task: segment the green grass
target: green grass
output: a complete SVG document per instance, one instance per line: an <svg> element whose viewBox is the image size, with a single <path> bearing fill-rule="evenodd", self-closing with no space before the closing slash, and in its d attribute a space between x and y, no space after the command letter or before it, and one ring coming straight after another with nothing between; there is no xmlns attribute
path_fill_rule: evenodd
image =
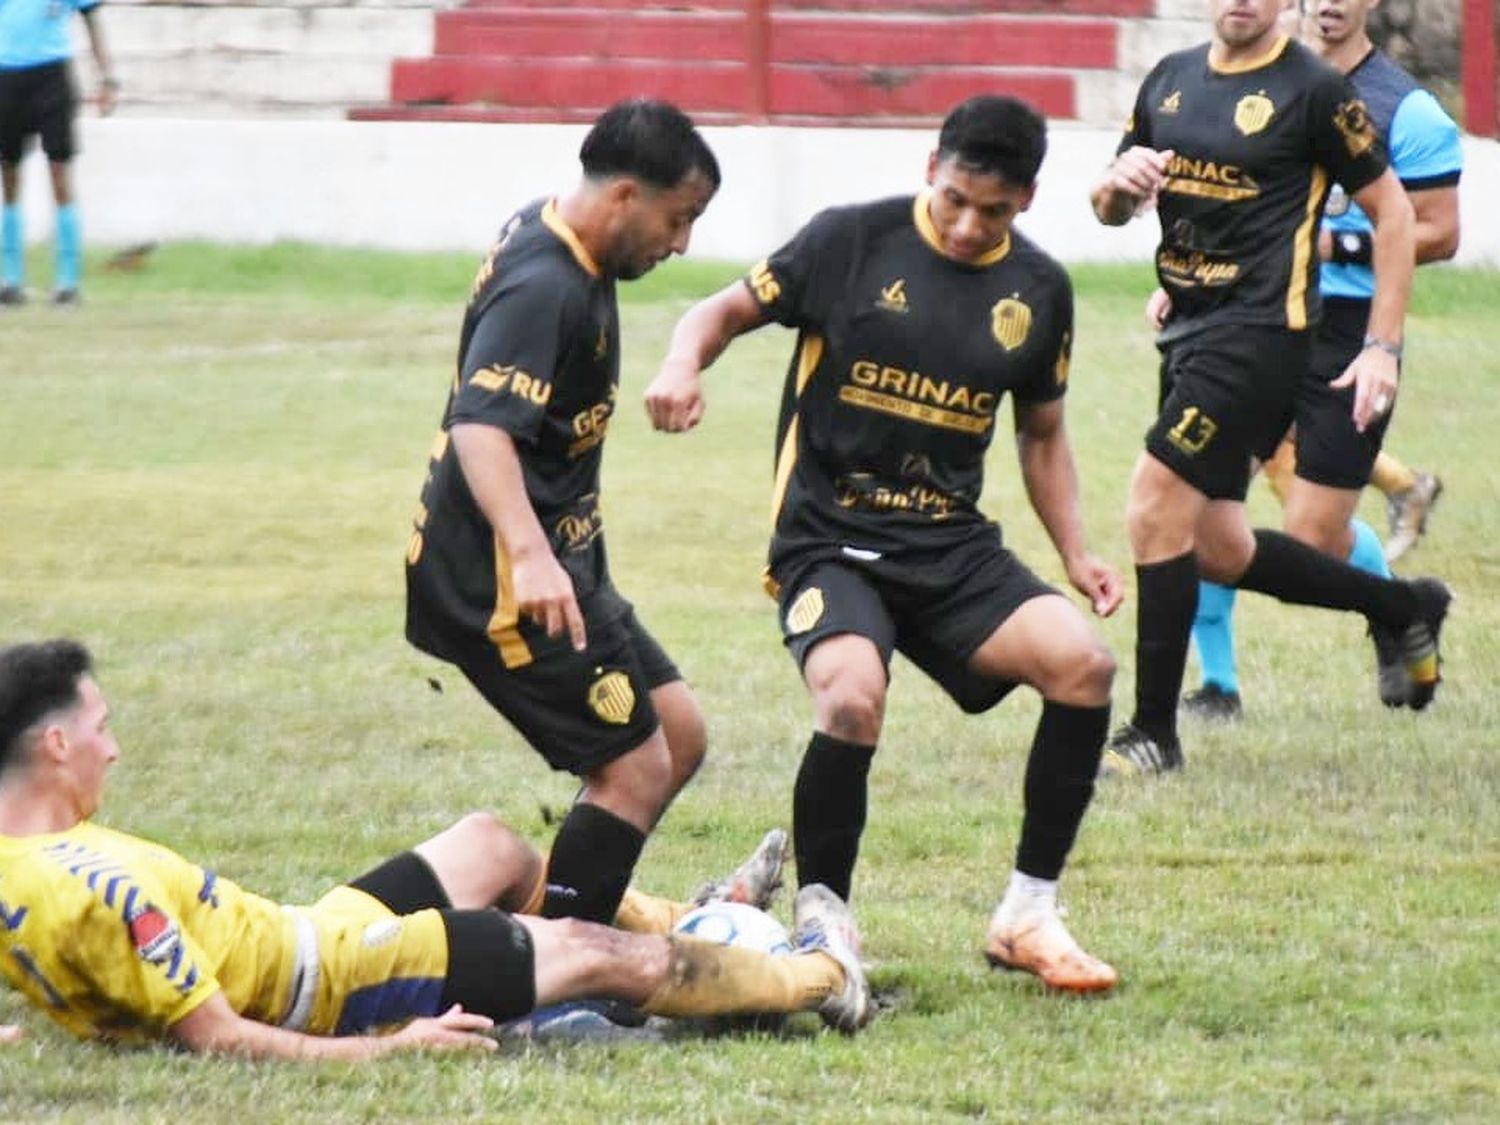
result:
<svg viewBox="0 0 1500 1125"><path fill-rule="evenodd" d="M1375 698L1370 653L1359 622L1244 597L1238 622L1248 721L1234 730L1189 730L1190 771L1155 784L1109 786L1098 794L1065 884L1074 931L1125 975L1117 995L1089 1003L1043 995L1035 981L987 972L976 948L1015 847L1022 773L1037 703L1023 693L983 718L964 718L910 667L898 663L856 889L874 981L892 1007L855 1041L820 1034L809 1018L784 1039L723 1039L644 1048L541 1050L494 1058L406 1057L363 1068L241 1064L72 1044L0 993L0 1020L24 1019L28 1043L0 1054L0 1117L29 1120L255 1119L785 1120L1488 1121L1500 1102L1500 992L1494 988L1500 860L1499 677L1494 435L1500 427L1492 317L1500 276L1426 269L1411 321L1408 384L1389 446L1413 464L1442 470L1449 490L1411 569L1445 575L1461 596L1445 638L1448 680L1429 714L1387 713ZM102 820L165 841L254 889L302 901L480 804L542 841L572 793L457 677L403 643L401 557L431 435L438 421L474 257L166 245L139 275L92 274L81 313L32 306L0 317L0 641L72 633L94 646L125 750ZM773 419L790 338L774 329L742 341L709 376L709 413L699 433L670 439L651 434L638 403L680 310L736 274L734 267L688 263L624 288L626 372L606 463L606 506L616 578L695 685L711 724L711 759L645 851L641 882L677 894L733 862L771 823L784 823L809 709L759 584L767 517ZM1094 547L1128 571L1121 516L1126 477L1154 402L1154 353L1139 313L1150 280L1141 266L1077 269L1079 320L1069 419ZM996 442L985 508L1006 522L1007 539L1049 579L1062 576L1020 490L1009 441ZM1134 612L1130 604L1100 628L1122 660L1116 700L1129 700ZM1257 488L1252 514L1274 522L1275 505Z"/></svg>

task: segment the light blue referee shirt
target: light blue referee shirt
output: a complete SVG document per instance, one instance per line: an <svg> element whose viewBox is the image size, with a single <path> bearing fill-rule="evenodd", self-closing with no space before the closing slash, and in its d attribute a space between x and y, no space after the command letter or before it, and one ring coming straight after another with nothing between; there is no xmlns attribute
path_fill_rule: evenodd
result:
<svg viewBox="0 0 1500 1125"><path fill-rule="evenodd" d="M0 0L0 70L26 69L69 59L72 53L69 24L73 13L90 11L99 5L100 0Z"/></svg>
<svg viewBox="0 0 1500 1125"><path fill-rule="evenodd" d="M1414 78L1385 54L1374 49L1348 76L1365 103L1376 130L1384 137L1392 169L1409 192L1456 185L1460 178L1463 160L1459 129L1431 94L1418 86ZM1370 265L1324 262L1319 273L1322 296L1370 300L1374 293L1374 273ZM1366 214L1335 184L1325 208L1324 225L1336 238L1340 232L1370 232L1373 228Z"/></svg>

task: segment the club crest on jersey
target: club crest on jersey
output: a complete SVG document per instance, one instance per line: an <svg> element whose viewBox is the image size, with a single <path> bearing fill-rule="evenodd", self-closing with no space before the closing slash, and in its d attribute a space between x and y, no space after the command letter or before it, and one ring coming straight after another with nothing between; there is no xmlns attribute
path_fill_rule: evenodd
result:
<svg viewBox="0 0 1500 1125"><path fill-rule="evenodd" d="M1181 108L1182 96L1181 89L1174 91L1162 100L1157 111L1166 115L1177 115Z"/></svg>
<svg viewBox="0 0 1500 1125"><path fill-rule="evenodd" d="M635 706L635 693L628 676L623 672L616 670L606 672L602 672L587 691L587 703L596 716L605 722L614 725L623 725L629 722Z"/></svg>
<svg viewBox="0 0 1500 1125"><path fill-rule="evenodd" d="M1363 101L1355 99L1340 104L1335 111L1334 122L1342 137L1351 158L1359 158L1373 147L1376 141L1375 131Z"/></svg>
<svg viewBox="0 0 1500 1125"><path fill-rule="evenodd" d="M1350 203L1349 197L1340 184L1335 183L1330 190L1325 206L1324 212L1326 216L1334 217L1343 215L1348 211Z"/></svg>
<svg viewBox="0 0 1500 1125"><path fill-rule="evenodd" d="M904 314L909 311L908 303L904 288L904 279L899 278L882 289L880 297L876 302L877 307L890 312Z"/></svg>
<svg viewBox="0 0 1500 1125"><path fill-rule="evenodd" d="M788 632L793 635L801 634L812 628L821 618L825 609L825 600L822 590L817 587L809 587L798 596L787 612L786 620Z"/></svg>
<svg viewBox="0 0 1500 1125"><path fill-rule="evenodd" d="M991 311L991 330L995 339L1006 352L1013 351L1022 345L1026 339L1032 323L1032 313L1029 307L1014 295L998 301Z"/></svg>
<svg viewBox="0 0 1500 1125"><path fill-rule="evenodd" d="M171 960L180 943L180 934L176 925L168 919L166 915L151 903L147 903L134 909L126 920L133 944L142 960L152 964L162 964Z"/></svg>
<svg viewBox="0 0 1500 1125"><path fill-rule="evenodd" d="M1264 130L1270 122L1275 112L1275 105L1263 90L1259 92L1242 97L1236 105L1233 118L1234 124L1243 135L1249 136Z"/></svg>

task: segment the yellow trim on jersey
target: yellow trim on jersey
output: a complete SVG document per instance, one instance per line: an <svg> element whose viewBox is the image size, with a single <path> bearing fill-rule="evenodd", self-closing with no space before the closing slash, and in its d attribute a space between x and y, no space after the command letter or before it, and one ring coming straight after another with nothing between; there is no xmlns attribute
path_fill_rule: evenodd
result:
<svg viewBox="0 0 1500 1125"><path fill-rule="evenodd" d="M541 218L545 226L567 245L580 266L593 277L599 277L602 271L577 235L558 214L555 200L549 200L542 209Z"/></svg>
<svg viewBox="0 0 1500 1125"><path fill-rule="evenodd" d="M1295 330L1305 329L1308 324L1307 294L1310 259L1314 249L1314 240L1323 197L1327 183L1327 173L1321 166L1313 165L1304 218L1294 234L1293 257L1286 301L1286 315L1288 327Z"/></svg>
<svg viewBox="0 0 1500 1125"><path fill-rule="evenodd" d="M799 428L799 418L795 413L788 427L777 461L771 514L773 528L780 513L797 455ZM824 346L824 339L821 335L809 334L800 342L796 382L796 397L799 401L815 370L822 357Z"/></svg>
<svg viewBox="0 0 1500 1125"><path fill-rule="evenodd" d="M1008 229L1001 243L973 261L955 259L944 250L940 237L932 220L929 208L932 193L929 189L919 192L914 202L913 221L921 237L932 249L945 258L978 267L987 267L1002 261L1009 253L1011 246L1011 237Z"/></svg>
<svg viewBox="0 0 1500 1125"><path fill-rule="evenodd" d="M503 665L509 670L529 665L535 657L519 631L519 611L514 595L511 562L497 534L493 540L495 557L496 605L487 627L487 635L499 650Z"/></svg>
<svg viewBox="0 0 1500 1125"><path fill-rule="evenodd" d="M1265 54L1252 59L1231 63L1220 63L1215 61L1213 46L1208 53L1208 65L1214 73L1226 75L1246 73L1266 66L1277 60L1289 44L1289 37L1280 35Z"/></svg>

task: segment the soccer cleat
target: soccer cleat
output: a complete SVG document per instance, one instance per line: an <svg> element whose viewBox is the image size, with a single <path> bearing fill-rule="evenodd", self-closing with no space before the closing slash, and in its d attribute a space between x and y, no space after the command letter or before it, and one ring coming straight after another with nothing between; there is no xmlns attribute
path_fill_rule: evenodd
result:
<svg viewBox="0 0 1500 1125"><path fill-rule="evenodd" d="M25 304L26 300L25 291L18 286L8 285L0 288L0 306L19 306Z"/></svg>
<svg viewBox="0 0 1500 1125"><path fill-rule="evenodd" d="M1118 973L1113 967L1083 950L1068 931L1054 906L1034 910L1013 919L1003 919L999 907L992 917L983 954L993 967L1033 973L1050 988L1068 992L1083 993L1109 990L1118 982Z"/></svg>
<svg viewBox="0 0 1500 1125"><path fill-rule="evenodd" d="M55 307L68 308L75 308L81 305L81 294L76 288L57 289L52 296L52 303Z"/></svg>
<svg viewBox="0 0 1500 1125"><path fill-rule="evenodd" d="M1199 689L1184 694L1180 706L1181 712L1200 721L1219 723L1235 723L1243 719L1243 708L1240 694L1236 691L1227 691L1215 683L1207 682Z"/></svg>
<svg viewBox="0 0 1500 1125"><path fill-rule="evenodd" d="M1415 474L1415 482L1411 487L1388 497L1389 536L1385 549L1387 563L1394 563L1413 547L1426 530L1428 520L1443 490L1443 482L1436 474L1420 472Z"/></svg>
<svg viewBox="0 0 1500 1125"><path fill-rule="evenodd" d="M860 937L852 912L846 903L824 884L810 884L799 891L795 901L793 943L797 953L821 951L833 958L845 971L845 984L842 990L825 998L818 1010L827 1026L851 1034L867 1025L874 1017L875 1009L868 982L860 958Z"/></svg>
<svg viewBox="0 0 1500 1125"><path fill-rule="evenodd" d="M1180 743L1175 737L1170 742L1160 743L1150 735L1132 724L1127 723L1115 731L1106 744L1097 774L1100 778L1157 774L1183 769L1184 761Z"/></svg>
<svg viewBox="0 0 1500 1125"><path fill-rule="evenodd" d="M1401 636L1371 621L1369 631L1375 648L1377 667L1377 688L1380 700L1386 707L1397 708L1407 706L1409 685L1406 667L1403 657Z"/></svg>
<svg viewBox="0 0 1500 1125"><path fill-rule="evenodd" d="M1417 617L1407 628L1401 638L1401 653L1408 681L1407 704L1414 710L1422 710L1432 701L1441 678L1440 632L1452 599L1452 593L1445 584L1435 578L1417 578L1410 583L1418 603Z"/></svg>
<svg viewBox="0 0 1500 1125"><path fill-rule="evenodd" d="M781 873L788 851L788 839L785 830L778 828L768 831L754 851L732 874L701 889L693 900L695 907L712 902L725 901L748 904L764 911L769 909L782 883Z"/></svg>

